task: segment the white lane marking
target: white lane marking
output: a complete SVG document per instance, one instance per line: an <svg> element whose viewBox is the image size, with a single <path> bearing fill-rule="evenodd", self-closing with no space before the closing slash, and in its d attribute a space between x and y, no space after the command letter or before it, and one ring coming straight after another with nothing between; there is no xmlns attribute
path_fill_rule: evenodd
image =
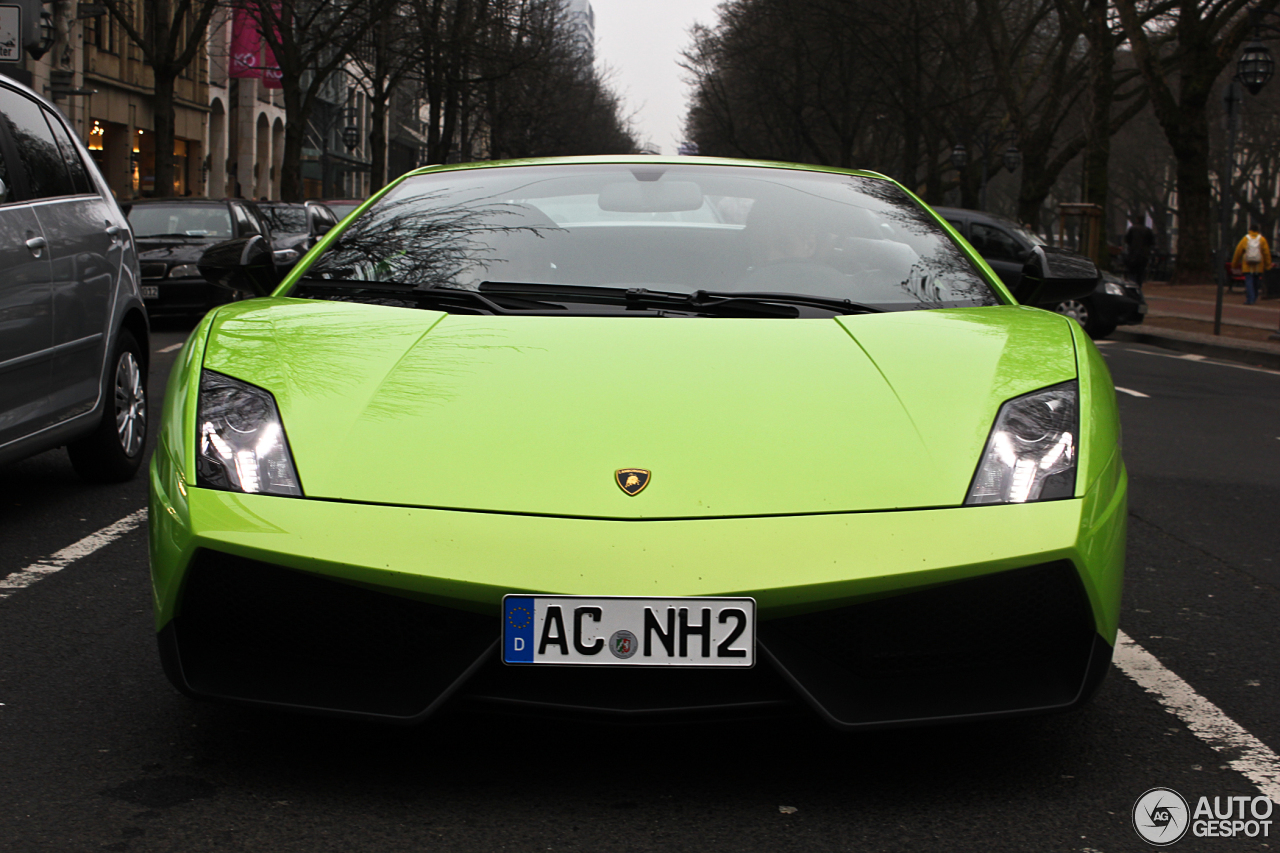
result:
<svg viewBox="0 0 1280 853"><path fill-rule="evenodd" d="M1134 390L1117 386L1115 388L1116 391L1140 398L1149 398L1150 395Z"/></svg>
<svg viewBox="0 0 1280 853"><path fill-rule="evenodd" d="M1165 666L1155 657L1121 631L1118 635L1113 661L1126 675L1154 696L1165 709L1176 716L1200 739L1216 751L1226 756L1229 766L1246 777L1274 802L1280 803L1280 756L1234 721L1213 703L1196 693L1193 688Z"/></svg>
<svg viewBox="0 0 1280 853"><path fill-rule="evenodd" d="M1186 354L1176 355L1171 353L1125 348L1126 352L1149 355L1179 360L1187 360L1203 364L1235 368L1253 372L1258 372L1276 375L1280 375L1280 371L1236 362L1214 359L1198 354Z"/></svg>
<svg viewBox="0 0 1280 853"><path fill-rule="evenodd" d="M184 345L181 343L176 343L169 346L160 349L155 352L162 354L172 352L180 349Z"/></svg>
<svg viewBox="0 0 1280 853"><path fill-rule="evenodd" d="M28 587L43 578L62 570L74 562L95 552L141 525L146 520L147 510L143 508L92 534L62 549L50 557L37 561L26 568L0 579L0 600L8 598L18 590Z"/></svg>

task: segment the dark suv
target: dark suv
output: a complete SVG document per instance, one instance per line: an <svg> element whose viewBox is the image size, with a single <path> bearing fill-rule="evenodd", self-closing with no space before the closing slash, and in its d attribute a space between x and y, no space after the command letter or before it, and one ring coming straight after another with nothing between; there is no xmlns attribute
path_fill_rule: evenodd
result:
<svg viewBox="0 0 1280 853"><path fill-rule="evenodd" d="M231 293L210 284L199 275L196 265L203 252L212 245L232 239L260 234L271 240L272 233L260 211L252 202L239 199L215 200L186 198L134 200L123 205L138 246L142 278L142 291L150 315L200 314L231 299Z"/></svg>
<svg viewBox="0 0 1280 853"><path fill-rule="evenodd" d="M1023 265L1033 247L1044 244L1038 237L1010 220L978 211L957 208L935 207L935 211L945 219L968 240L1008 287L1015 288L1020 278ZM1143 321L1148 309L1141 288L1135 284L1109 273L1102 273L1097 288L1085 298L1042 306L1074 318L1094 338L1106 338L1118 325L1137 324Z"/></svg>
<svg viewBox="0 0 1280 853"><path fill-rule="evenodd" d="M135 475L145 451L148 419L147 388L149 325L139 290L139 267L127 220L73 129L50 103L22 85L0 77L0 270L0 424L0 465L65 444L77 473L89 480L122 481Z"/></svg>

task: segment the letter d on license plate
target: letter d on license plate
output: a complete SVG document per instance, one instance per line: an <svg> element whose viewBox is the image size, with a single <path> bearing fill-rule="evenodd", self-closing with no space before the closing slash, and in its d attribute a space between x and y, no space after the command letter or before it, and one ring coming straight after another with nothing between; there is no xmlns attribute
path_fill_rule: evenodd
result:
<svg viewBox="0 0 1280 853"><path fill-rule="evenodd" d="M503 602L503 659L506 664L626 665L692 667L753 667L755 660L755 601L751 598L709 597L658 598L506 595Z"/></svg>

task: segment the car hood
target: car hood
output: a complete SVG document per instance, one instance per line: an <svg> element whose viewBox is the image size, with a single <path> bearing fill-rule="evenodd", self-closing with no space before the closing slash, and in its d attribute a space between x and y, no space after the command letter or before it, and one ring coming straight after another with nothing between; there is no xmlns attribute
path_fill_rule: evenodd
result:
<svg viewBox="0 0 1280 853"><path fill-rule="evenodd" d="M174 263L196 263L205 250L220 241L214 240L204 240L196 241L165 238L139 238L135 240L140 260L159 261L166 261Z"/></svg>
<svg viewBox="0 0 1280 853"><path fill-rule="evenodd" d="M1019 306L876 314L824 320L465 316L379 306L264 298L226 307L212 321L203 366L268 389L276 398L304 491L308 497L396 505L603 518L682 518L837 512L952 506L961 504L1001 401L1076 376L1074 345L1066 318ZM614 480L616 470L646 468L652 476L643 492L628 497Z"/></svg>

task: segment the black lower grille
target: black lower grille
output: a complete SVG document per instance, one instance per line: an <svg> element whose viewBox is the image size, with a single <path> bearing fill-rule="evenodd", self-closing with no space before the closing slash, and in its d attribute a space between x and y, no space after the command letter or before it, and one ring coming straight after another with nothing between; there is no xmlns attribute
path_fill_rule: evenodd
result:
<svg viewBox="0 0 1280 853"><path fill-rule="evenodd" d="M142 278L147 280L158 279L162 279L166 276L168 269L168 264L164 262L154 262L142 261L140 264L140 271Z"/></svg>
<svg viewBox="0 0 1280 853"><path fill-rule="evenodd" d="M851 726L1017 712L1071 705L1080 695L1088 673L1096 635L1089 603L1073 565L1064 560L985 576L826 611L762 622L758 638L787 673L835 723Z"/></svg>
<svg viewBox="0 0 1280 853"><path fill-rule="evenodd" d="M500 627L497 618L429 604L215 551L199 551L189 571L175 624L176 645L187 687L198 695L353 713L408 718L421 714L494 644Z"/></svg>

